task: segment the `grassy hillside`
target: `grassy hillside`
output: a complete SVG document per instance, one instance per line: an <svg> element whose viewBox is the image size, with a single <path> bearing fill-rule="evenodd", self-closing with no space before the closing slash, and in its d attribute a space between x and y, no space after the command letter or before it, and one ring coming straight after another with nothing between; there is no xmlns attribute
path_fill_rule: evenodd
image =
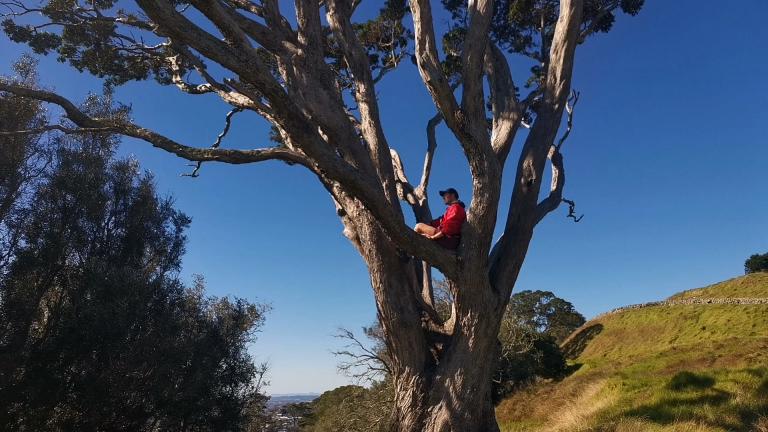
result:
<svg viewBox="0 0 768 432"><path fill-rule="evenodd" d="M768 297L768 272L750 274L743 277L739 277L706 287L685 291L670 297L670 300L678 300L692 298L764 298Z"/></svg>
<svg viewBox="0 0 768 432"><path fill-rule="evenodd" d="M541 384L506 400L498 407L497 414L503 431L749 431L768 432L768 305L695 304L689 305L655 306L628 310L595 318L572 335L562 346L572 358L573 374L559 382ZM757 274L734 279L708 287L684 292L672 297L676 300L693 297L708 298L768 298L768 274Z"/></svg>

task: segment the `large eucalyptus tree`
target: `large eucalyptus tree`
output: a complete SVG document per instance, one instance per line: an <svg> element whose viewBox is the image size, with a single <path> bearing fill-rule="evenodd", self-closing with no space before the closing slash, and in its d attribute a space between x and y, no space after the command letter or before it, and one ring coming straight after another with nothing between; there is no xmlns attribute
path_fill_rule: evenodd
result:
<svg viewBox="0 0 768 432"><path fill-rule="evenodd" d="M398 431L497 431L489 385L500 322L536 225L563 201L564 170L558 135L569 100L576 47L594 33L609 31L618 12L636 14L643 0L442 0L452 19L438 42L431 0L386 0L377 18L359 23L352 19L361 0L296 0L288 12L279 0L138 0L134 2L62 0L0 2L5 10L4 30L12 40L29 44L36 53L53 52L72 65L116 84L150 78L193 95L214 94L233 107L226 119L227 128L234 112L254 111L272 123L274 145L243 150L220 147L221 139L211 148L178 141L121 118L95 118L79 110L76 104L55 93L3 81L0 90L58 105L68 119L56 128L64 132L103 130L139 139L198 164L210 161L239 164L278 159L310 170L330 193L347 235L367 264L387 347L392 359L396 393L393 421ZM430 217L427 190L435 147L435 126L444 121L462 148L472 177L472 199L459 250L453 253L414 233L406 223L400 201L407 203L419 221ZM428 124L424 170L418 184L408 182L397 153L388 143L376 97L376 85L392 68L411 57L438 111ZM493 244L503 173L517 132L527 128L515 169L512 196L501 239ZM444 321L434 309L428 268L437 268L450 284L453 300L451 317ZM508 56L528 57L534 65L530 76L512 77ZM553 180L547 198L538 200L546 166L551 166ZM516 83L526 83L524 96Z"/></svg>

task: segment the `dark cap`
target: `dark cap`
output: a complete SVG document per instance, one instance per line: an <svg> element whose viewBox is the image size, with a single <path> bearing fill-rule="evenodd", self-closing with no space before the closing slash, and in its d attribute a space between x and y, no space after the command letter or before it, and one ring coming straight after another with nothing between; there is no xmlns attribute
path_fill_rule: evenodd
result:
<svg viewBox="0 0 768 432"><path fill-rule="evenodd" d="M455 195L457 199L459 198L459 194L456 189L452 188L448 188L445 190L439 191L439 194L441 197L445 195L446 194L450 194L448 193Z"/></svg>

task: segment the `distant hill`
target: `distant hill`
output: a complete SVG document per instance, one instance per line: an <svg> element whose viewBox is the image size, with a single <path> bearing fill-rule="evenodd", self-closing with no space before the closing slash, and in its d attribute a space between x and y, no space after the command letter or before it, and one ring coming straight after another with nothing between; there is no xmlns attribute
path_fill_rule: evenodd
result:
<svg viewBox="0 0 768 432"><path fill-rule="evenodd" d="M562 345L568 355L574 372L562 381L541 383L502 402L496 410L502 431L604 431L608 432L667 431L706 432L743 431L768 432L768 273L757 273L729 280L715 285L679 293L660 303L626 308L597 317L575 331Z"/></svg>
<svg viewBox="0 0 768 432"><path fill-rule="evenodd" d="M310 402L316 399L320 395L316 394L282 394L278 395L272 395L268 401L266 405L270 408L278 408L289 404L305 402Z"/></svg>

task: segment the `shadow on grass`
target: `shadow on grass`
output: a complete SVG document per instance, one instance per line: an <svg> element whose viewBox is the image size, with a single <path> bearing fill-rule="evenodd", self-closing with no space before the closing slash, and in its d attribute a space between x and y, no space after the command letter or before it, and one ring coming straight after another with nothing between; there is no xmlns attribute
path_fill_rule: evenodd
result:
<svg viewBox="0 0 768 432"><path fill-rule="evenodd" d="M694 373L687 371L683 371L676 374L672 377L667 385L667 388L677 391L688 390L700 390L710 388L715 384L715 379L707 375Z"/></svg>
<svg viewBox="0 0 768 432"><path fill-rule="evenodd" d="M745 405L737 400L731 393L714 387L716 380L711 376L684 371L673 376L667 384L666 388L674 391L671 396L664 397L656 402L639 406L626 412L626 416L639 418L662 425L668 425L682 421L694 421L701 424L730 431L754 431L753 427L760 419L768 414L768 399L756 405ZM762 383L757 392L761 392Z"/></svg>
<svg viewBox="0 0 768 432"><path fill-rule="evenodd" d="M585 350L588 344L592 339L603 331L604 325L597 323L582 329L567 340L561 347L561 349L566 359L575 359Z"/></svg>

